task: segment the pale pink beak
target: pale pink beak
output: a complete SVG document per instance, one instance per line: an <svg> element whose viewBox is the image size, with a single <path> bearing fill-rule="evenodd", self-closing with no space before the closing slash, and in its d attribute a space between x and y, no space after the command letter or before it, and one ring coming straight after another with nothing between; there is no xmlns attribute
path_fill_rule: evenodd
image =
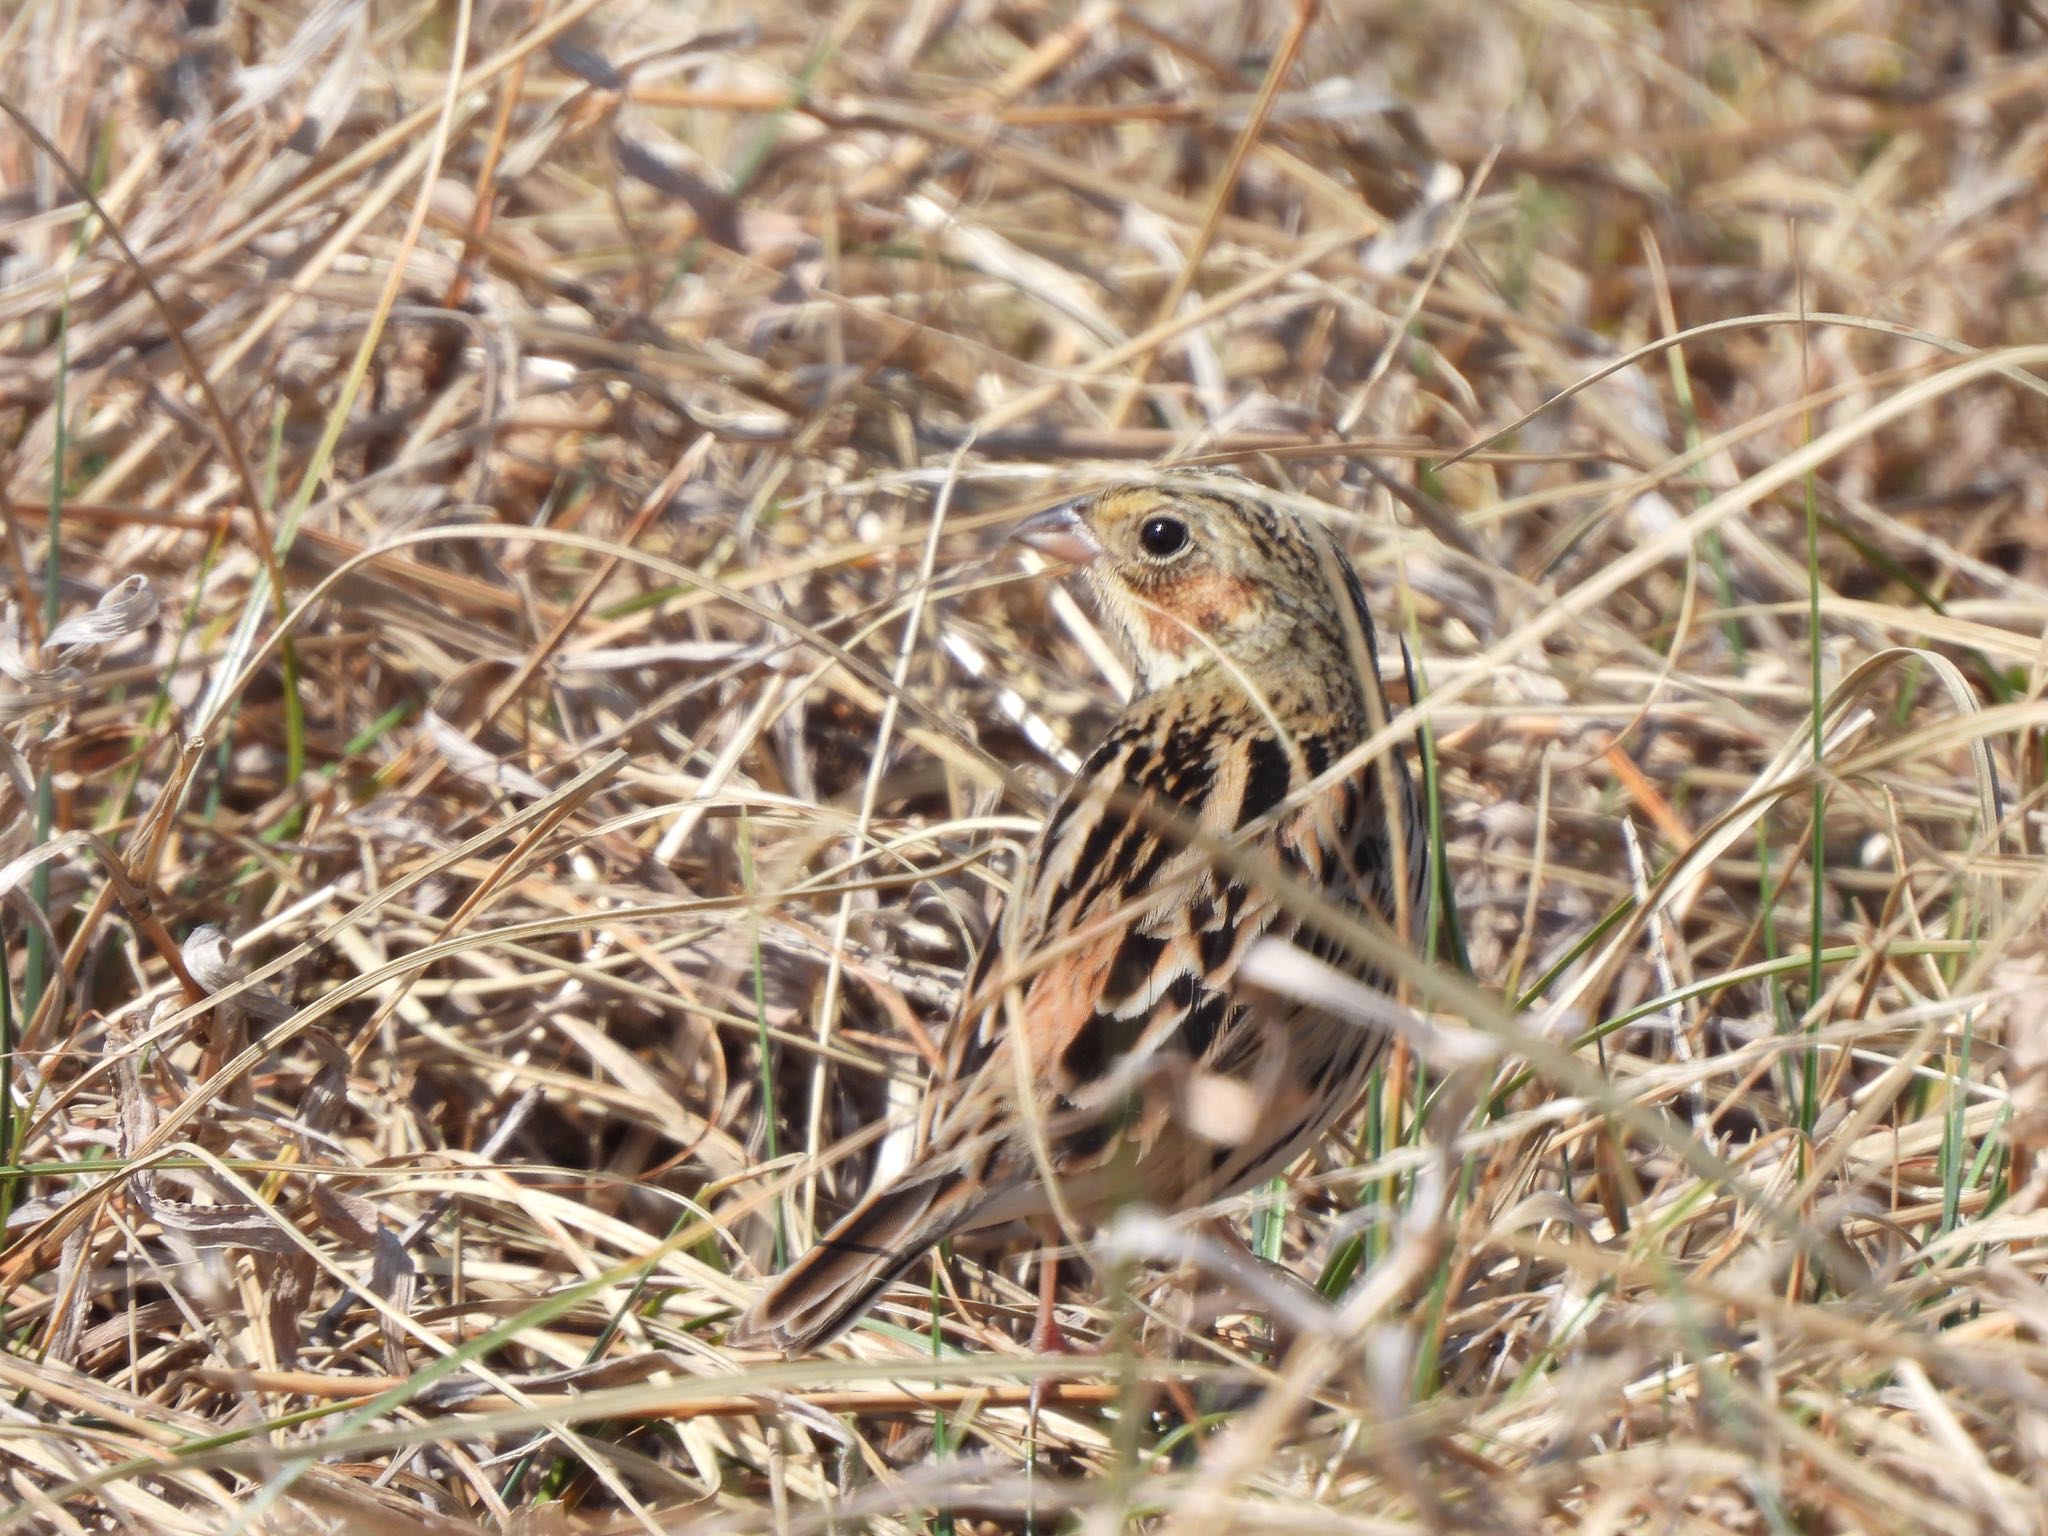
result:
<svg viewBox="0 0 2048 1536"><path fill-rule="evenodd" d="M1067 502L1031 516L1015 527L1011 534L1011 539L1057 560L1084 566L1090 564L1102 554L1102 546L1082 521L1077 511L1080 502Z"/></svg>

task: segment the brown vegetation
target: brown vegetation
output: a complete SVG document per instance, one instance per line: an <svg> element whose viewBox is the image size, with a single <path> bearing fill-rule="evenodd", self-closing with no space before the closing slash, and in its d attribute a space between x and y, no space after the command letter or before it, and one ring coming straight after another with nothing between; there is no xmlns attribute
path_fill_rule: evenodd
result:
<svg viewBox="0 0 2048 1536"><path fill-rule="evenodd" d="M6 521L0 799L7 1058L0 1137L0 1530L1297 1530L2039 1531L2048 1453L2048 1105L2040 803L2048 586L2045 14L2034 3L1141 5L922 0L824 6L19 0L0 20L0 498ZM1002 546L1002 526L1060 493L1190 458L1232 463L1345 528L1382 615L1416 656L1399 731L1427 748L1456 913L1409 981L1422 1010L1357 1125L1240 1225L1328 1299L1279 1293L1188 1225L1131 1217L1068 1269L1064 1319L1096 1352L1031 1361L1025 1242L963 1250L820 1361L769 1363L720 1343L766 1266L861 1188L909 1115L953 987L1059 777L1116 700L1121 666L1081 607Z"/></svg>

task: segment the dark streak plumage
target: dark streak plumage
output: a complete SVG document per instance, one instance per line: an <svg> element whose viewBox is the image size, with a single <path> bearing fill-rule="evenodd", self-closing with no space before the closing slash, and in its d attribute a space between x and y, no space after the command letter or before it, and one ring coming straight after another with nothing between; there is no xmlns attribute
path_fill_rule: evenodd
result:
<svg viewBox="0 0 2048 1536"><path fill-rule="evenodd" d="M1410 776L1399 753L1298 796L1387 719L1372 621L1358 576L1327 532L1259 499L1243 481L1220 479L1199 489L1120 486L1032 521L1023 536L1083 565L1103 613L1132 647L1141 686L1117 724L1083 764L1032 852L1021 901L972 968L910 1167L867 1198L773 1285L733 1336L803 1352L846 1328L914 1258L952 1234L1050 1211L1030 1124L1039 1122L1068 1206L1089 1214L1126 1197L1182 1206L1214 1200L1280 1171L1356 1101L1380 1042L1355 1026L1237 984L1237 969L1260 934L1289 938L1367 978L1377 974L1323 923L1301 924L1260 866L1322 888L1338 910L1420 925L1427 872ZM1182 523L1186 539L1141 537L1161 517ZM1217 1105L1240 1105L1237 1124L1213 1120ZM1405 902L1395 901L1396 869L1406 876Z"/></svg>

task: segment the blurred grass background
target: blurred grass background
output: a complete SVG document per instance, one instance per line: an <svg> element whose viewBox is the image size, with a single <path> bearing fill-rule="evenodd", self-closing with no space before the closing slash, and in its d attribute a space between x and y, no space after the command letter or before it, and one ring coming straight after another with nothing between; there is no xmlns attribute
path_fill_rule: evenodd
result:
<svg viewBox="0 0 2048 1536"><path fill-rule="evenodd" d="M2043 203L2048 17L2033 3L1337 3L407 4L14 0L0 25L0 502L8 535L0 658L0 1099L0 1529L194 1531L2040 1531L2048 1430L2041 699L2048 610ZM1086 610L1002 546L1003 526L1059 495L1186 461L1231 463L1345 532L1382 619L1416 654L1401 727L1427 755L1451 909L1410 989L1426 1009L1350 1128L1233 1220L1322 1294L1271 1297L1184 1223L1128 1221L1067 1273L1062 1318L1089 1352L1033 1361L1025 1240L964 1247L818 1362L736 1358L720 1338L763 1274L898 1156L951 996L1047 803L1128 682Z"/></svg>

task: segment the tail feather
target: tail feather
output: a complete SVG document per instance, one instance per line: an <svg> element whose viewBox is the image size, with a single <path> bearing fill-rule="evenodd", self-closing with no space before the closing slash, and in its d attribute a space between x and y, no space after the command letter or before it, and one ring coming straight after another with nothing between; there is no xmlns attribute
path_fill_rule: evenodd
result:
<svg viewBox="0 0 2048 1536"><path fill-rule="evenodd" d="M868 1195L773 1282L766 1293L728 1334L728 1343L741 1348L771 1345L791 1356L808 1353L838 1337L866 1313L884 1289L923 1254L971 1224L985 1194L955 1169L913 1180L890 1183Z"/></svg>

